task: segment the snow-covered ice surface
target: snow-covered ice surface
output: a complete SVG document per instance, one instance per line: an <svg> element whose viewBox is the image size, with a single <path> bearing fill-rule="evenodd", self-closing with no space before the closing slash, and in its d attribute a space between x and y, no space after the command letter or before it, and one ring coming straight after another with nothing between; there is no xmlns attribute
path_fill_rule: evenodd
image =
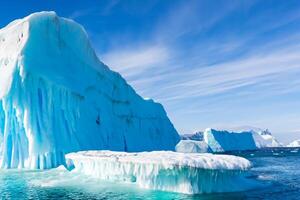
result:
<svg viewBox="0 0 300 200"><path fill-rule="evenodd" d="M55 167L65 162L64 153L82 150L93 150L106 149L122 151L174 150L179 137L162 106L152 100L145 100L137 94L131 86L117 73L112 71L99 60L90 44L86 33L80 25L71 20L59 17L53 12L42 12L33 14L23 19L17 20L0 30L0 155L2 168L37 168L42 169Z"/></svg>
<svg viewBox="0 0 300 200"><path fill-rule="evenodd" d="M205 141L189 140L181 140L176 146L176 152L189 153L204 153L211 152L211 151L208 145Z"/></svg>
<svg viewBox="0 0 300 200"><path fill-rule="evenodd" d="M248 189L252 186L248 179L246 179L246 171L251 167L251 163L247 160L240 157L225 155L221 155L186 153L180 153L168 151L145 152L137 153L116 152L108 151L81 151L83 152L71 153L66 155L68 166L74 168L73 173L82 173L98 179L105 180L134 183L138 186L142 188L191 194L204 193L238 191Z"/></svg>
<svg viewBox="0 0 300 200"><path fill-rule="evenodd" d="M300 147L300 140L296 140L287 145L287 147Z"/></svg>

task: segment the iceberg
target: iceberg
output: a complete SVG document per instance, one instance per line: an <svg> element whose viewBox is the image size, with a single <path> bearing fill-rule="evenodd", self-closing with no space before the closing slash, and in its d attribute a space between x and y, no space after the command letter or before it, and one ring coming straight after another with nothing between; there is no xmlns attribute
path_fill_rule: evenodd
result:
<svg viewBox="0 0 300 200"><path fill-rule="evenodd" d="M204 131L204 140L208 145L210 149L214 152L238 151L250 150L254 150L257 149L256 143L253 137L253 133L251 132L233 132L222 130L217 130L209 128Z"/></svg>
<svg viewBox="0 0 300 200"><path fill-rule="evenodd" d="M263 129L255 127L247 126L242 126L244 127L239 127L232 130L230 131L239 132L252 132L254 139L258 148L279 147L281 147L283 146L272 134L269 130L270 129Z"/></svg>
<svg viewBox="0 0 300 200"><path fill-rule="evenodd" d="M296 140L287 145L287 147L300 147L300 140Z"/></svg>
<svg viewBox="0 0 300 200"><path fill-rule="evenodd" d="M161 151L134 153L103 151L83 151L81 152L66 154L67 163L69 168L74 168L72 173L80 173L97 179L122 182L132 183L142 188L190 194L238 191L248 189L254 185L246 178L247 174L247 170L251 167L251 163L247 159L235 156L225 155L199 154L180 153L168 151Z"/></svg>
<svg viewBox="0 0 300 200"><path fill-rule="evenodd" d="M192 140L199 141L203 141L204 137L203 139L204 135L203 137L203 132L199 131L200 132L196 132L192 134L186 134L180 135L181 140Z"/></svg>
<svg viewBox="0 0 300 200"><path fill-rule="evenodd" d="M0 160L1 168L25 168L40 169L53 168L65 163L65 153L83 150L98 150L105 149L130 152L139 151L166 150L175 150L175 146L179 140L179 135L170 121L162 105L151 100L146 100L139 96L131 86L117 73L112 71L98 59L89 41L86 33L82 26L71 20L59 17L53 12L40 12L15 21L0 30Z"/></svg>
<svg viewBox="0 0 300 200"><path fill-rule="evenodd" d="M205 141L187 140L181 140L176 146L176 152L189 153L203 153L212 152L210 148L206 142Z"/></svg>
<svg viewBox="0 0 300 200"><path fill-rule="evenodd" d="M239 151L254 150L262 148L276 147L280 147L283 145L278 142L274 136L270 133L268 129L264 130L256 128L250 128L252 129L245 128L241 129L221 130L217 130L209 128L204 131L204 140L212 151L213 152Z"/></svg>

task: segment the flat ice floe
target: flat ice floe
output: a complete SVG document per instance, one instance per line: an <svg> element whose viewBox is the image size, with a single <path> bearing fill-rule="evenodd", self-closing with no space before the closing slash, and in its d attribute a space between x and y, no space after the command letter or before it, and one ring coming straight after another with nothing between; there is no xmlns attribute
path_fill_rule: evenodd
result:
<svg viewBox="0 0 300 200"><path fill-rule="evenodd" d="M72 171L85 174L101 180L135 183L138 187L157 190L167 191L191 194L205 193L238 191L248 189L249 185L246 175L246 171L251 167L251 163L246 159L237 156L221 155L190 153L182 153L167 151L161 151L134 153L103 151L82 151L80 152L67 154L66 157L69 168L76 168Z"/></svg>

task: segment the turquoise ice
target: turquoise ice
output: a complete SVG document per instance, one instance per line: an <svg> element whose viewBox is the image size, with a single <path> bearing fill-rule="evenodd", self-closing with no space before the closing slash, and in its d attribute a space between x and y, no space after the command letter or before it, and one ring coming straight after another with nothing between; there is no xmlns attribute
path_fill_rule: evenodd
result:
<svg viewBox="0 0 300 200"><path fill-rule="evenodd" d="M146 100L139 96L131 86L127 84L120 74L112 71L99 60L90 44L85 30L78 24L71 20L59 17L53 12L43 12L33 14L23 19L17 20L0 30L0 146L1 168L26 168L41 169L52 168L64 163L66 153L82 150L94 150L105 149L121 151L130 151L174 150L179 137L162 106L152 100Z"/></svg>

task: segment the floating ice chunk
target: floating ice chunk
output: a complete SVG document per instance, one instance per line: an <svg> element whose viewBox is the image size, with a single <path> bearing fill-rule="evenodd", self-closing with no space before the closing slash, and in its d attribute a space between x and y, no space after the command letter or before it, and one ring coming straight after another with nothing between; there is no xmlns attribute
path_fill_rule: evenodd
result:
<svg viewBox="0 0 300 200"><path fill-rule="evenodd" d="M236 191L248 189L249 186L245 177L246 171L251 165L249 161L240 157L225 155L221 155L186 153L181 153L165 151L134 153L103 151L82 151L84 152L72 153L66 155L69 165L73 165L75 174L77 172L99 179L134 183L141 188L192 194L201 193L223 192Z"/></svg>

